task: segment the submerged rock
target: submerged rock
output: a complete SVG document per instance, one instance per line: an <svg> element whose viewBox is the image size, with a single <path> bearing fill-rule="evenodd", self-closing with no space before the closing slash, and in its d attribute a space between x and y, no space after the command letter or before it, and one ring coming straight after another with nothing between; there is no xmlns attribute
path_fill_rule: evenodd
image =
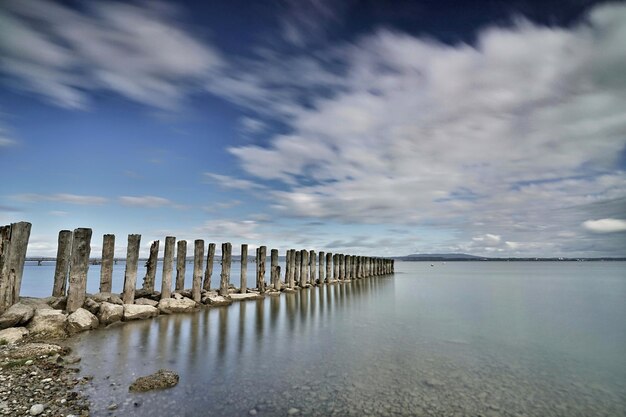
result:
<svg viewBox="0 0 626 417"><path fill-rule="evenodd" d="M35 310L33 306L24 304L20 302L13 305L6 311L0 316L0 329L3 329L20 325L21 324L25 324L33 317Z"/></svg>
<svg viewBox="0 0 626 417"><path fill-rule="evenodd" d="M143 392L151 390L170 388L178 384L179 380L178 374L169 370L161 369L153 374L137 378L129 387L129 391L134 392Z"/></svg>

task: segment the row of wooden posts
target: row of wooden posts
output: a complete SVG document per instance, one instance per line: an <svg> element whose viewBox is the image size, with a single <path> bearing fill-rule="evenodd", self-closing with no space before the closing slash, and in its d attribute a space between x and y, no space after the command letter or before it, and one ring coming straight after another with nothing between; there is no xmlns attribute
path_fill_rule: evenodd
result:
<svg viewBox="0 0 626 417"><path fill-rule="evenodd" d="M282 282L278 249L270 249L270 284L265 283L267 247L262 245L256 249L256 290L262 294L271 289L278 291L285 288L294 289L298 286L314 285L337 281L344 281L394 273L394 263L393 259L329 253L290 249L286 251L285 272ZM85 301L91 244L92 230L88 228L78 228L73 231L63 230L59 234L52 296L67 296L67 311L72 312L81 307ZM172 281L175 245L177 245L175 291L182 291L184 287L187 249L187 242L183 240L176 242L176 237L168 236L165 240L161 292L161 298L170 298L172 294ZM210 290L216 244L209 243L205 261L205 240L194 240L194 263L191 295L194 301L201 302L201 290ZM141 235L131 233L128 238L125 275L122 299L125 304L133 304L135 295ZM111 292L115 242L115 235L105 233L103 240L99 292ZM19 300L19 290L30 229L30 224L26 223L28 231L27 235L24 228L14 228L20 231L19 260L19 280L13 279L11 297L4 305L5 309ZM154 292L160 241L153 241L150 247L142 289L148 292ZM219 294L226 297L229 293L232 252L232 243L222 243L222 252ZM240 293L247 293L248 244L241 244L241 276ZM0 291L4 280L3 274L0 278ZM24 244L23 237L25 233L27 238ZM0 313L4 311L0 304Z"/></svg>

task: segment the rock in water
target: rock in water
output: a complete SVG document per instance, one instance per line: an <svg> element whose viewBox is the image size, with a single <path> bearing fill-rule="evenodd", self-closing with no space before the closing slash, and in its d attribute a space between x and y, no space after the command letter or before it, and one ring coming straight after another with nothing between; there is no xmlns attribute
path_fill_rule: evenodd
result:
<svg viewBox="0 0 626 417"><path fill-rule="evenodd" d="M97 328L99 324L98 318L88 310L83 308L79 308L73 313L68 316L68 329L72 334L83 331Z"/></svg>
<svg viewBox="0 0 626 417"><path fill-rule="evenodd" d="M123 307L124 311L123 316L123 320L125 321L141 319L145 319L157 316L159 314L159 310L157 308L147 305L124 304Z"/></svg>
<svg viewBox="0 0 626 417"><path fill-rule="evenodd" d="M158 307L161 313L167 314L194 311L197 306L196 302L188 298L183 297L182 299L177 299L171 298L163 299L158 303Z"/></svg>
<svg viewBox="0 0 626 417"><path fill-rule="evenodd" d="M99 310L98 317L101 323L105 325L120 321L122 319L124 312L123 306L107 302L102 302Z"/></svg>
<svg viewBox="0 0 626 417"><path fill-rule="evenodd" d="M137 378L129 387L129 391L134 392L143 392L151 390L170 388L178 384L179 376L174 372L169 370L161 369L155 373L147 376Z"/></svg>

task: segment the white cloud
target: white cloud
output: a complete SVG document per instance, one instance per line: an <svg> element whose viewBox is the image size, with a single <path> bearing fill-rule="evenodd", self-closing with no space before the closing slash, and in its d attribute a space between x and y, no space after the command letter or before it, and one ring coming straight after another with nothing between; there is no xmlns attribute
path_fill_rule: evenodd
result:
<svg viewBox="0 0 626 417"><path fill-rule="evenodd" d="M121 202L120 203L127 206L146 207L153 208L157 207L170 206L174 204L174 203L167 199L162 197L154 196L121 196L117 199Z"/></svg>
<svg viewBox="0 0 626 417"><path fill-rule="evenodd" d="M42 194L28 193L26 194L21 194L13 196L14 199L18 201L30 203L45 201L49 201L58 202L81 205L102 205L109 201L107 198L98 196L80 195L67 193L49 194Z"/></svg>
<svg viewBox="0 0 626 417"><path fill-rule="evenodd" d="M204 174L205 179L210 182L215 183L224 188L229 188L241 190L257 190L265 188L263 185L256 183L252 181L246 180L224 175L206 172Z"/></svg>
<svg viewBox="0 0 626 417"><path fill-rule="evenodd" d="M129 99L162 109L174 109L180 106L189 93L199 88L224 64L220 54L181 24L181 13L175 7L155 2L139 5L121 2L95 2L86 4L79 11L47 0L6 0L0 13L0 26L12 36L0 36L0 52L3 56L0 71L19 81L17 86L40 94L56 104L70 108L84 108L90 103L86 91L103 89L115 92Z"/></svg>
<svg viewBox="0 0 626 417"><path fill-rule="evenodd" d="M608 233L621 232L626 231L626 220L619 219L605 218L606 219L590 220L585 221L582 225L586 230L597 233Z"/></svg>

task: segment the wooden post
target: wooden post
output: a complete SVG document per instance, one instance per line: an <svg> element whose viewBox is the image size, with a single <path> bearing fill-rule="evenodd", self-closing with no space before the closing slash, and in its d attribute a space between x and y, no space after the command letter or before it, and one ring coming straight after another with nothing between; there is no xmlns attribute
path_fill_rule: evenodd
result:
<svg viewBox="0 0 626 417"><path fill-rule="evenodd" d="M8 262L10 251L10 238L11 226L8 225L0 227L0 315L9 307L7 298L7 294L10 290L9 285L9 275Z"/></svg>
<svg viewBox="0 0 626 417"><path fill-rule="evenodd" d="M201 300L201 290L203 274L204 254L204 240L199 239L194 241L194 266L192 284L192 299L199 303Z"/></svg>
<svg viewBox="0 0 626 417"><path fill-rule="evenodd" d="M68 230L63 230L59 232L58 239L58 244L55 268L52 296L57 297L61 297L66 295L69 270L69 266L71 253L72 232Z"/></svg>
<svg viewBox="0 0 626 417"><path fill-rule="evenodd" d="M317 264L317 260L316 253L313 249L309 252L310 266L310 281L311 285L316 285L316 280L317 270L316 271Z"/></svg>
<svg viewBox="0 0 626 417"><path fill-rule="evenodd" d="M338 260L339 256L338 254L334 254L332 260L333 258L333 280L336 281L339 279L339 264Z"/></svg>
<svg viewBox="0 0 626 417"><path fill-rule="evenodd" d="M289 249L287 249L285 253L285 281L284 279L285 286L289 287L289 283L290 265L290 259L291 253Z"/></svg>
<svg viewBox="0 0 626 417"><path fill-rule="evenodd" d="M295 250L291 249L288 252L289 256L288 257L288 262L289 274L288 278L289 282L289 288L291 289L295 289L296 284L295 277Z"/></svg>
<svg viewBox="0 0 626 417"><path fill-rule="evenodd" d="M157 240L151 243L149 253L149 257L146 264L146 274L144 278L142 288L150 293L154 292L156 273L158 257L159 247L160 242Z"/></svg>
<svg viewBox="0 0 626 417"><path fill-rule="evenodd" d="M247 274L248 244L241 244L241 263L240 286L240 293L245 294L247 291Z"/></svg>
<svg viewBox="0 0 626 417"><path fill-rule="evenodd" d="M112 277L114 260L115 240L115 235L111 234L105 234L103 236L102 257L100 275L100 284L99 291L108 293L112 292Z"/></svg>
<svg viewBox="0 0 626 417"><path fill-rule="evenodd" d="M220 278L220 286L219 293L221 296L228 297L229 295L230 275L232 246L230 242L222 243L222 268Z"/></svg>
<svg viewBox="0 0 626 417"><path fill-rule="evenodd" d="M309 254L307 250L303 249L301 252L301 263L302 267L301 272L301 280L302 284L301 286L303 287L310 282L309 255L308 257Z"/></svg>
<svg viewBox="0 0 626 417"><path fill-rule="evenodd" d="M339 269L339 273L338 277L340 281L343 281L345 277L344 272L345 274L344 265L344 256L343 254L339 254L338 257Z"/></svg>
<svg viewBox="0 0 626 417"><path fill-rule="evenodd" d="M181 240L177 242L177 251L176 272L175 287L175 291L180 291L184 290L185 282L186 267L187 247L187 240Z"/></svg>
<svg viewBox="0 0 626 417"><path fill-rule="evenodd" d="M301 277L301 251L297 250L295 250L295 257L294 255L295 261L295 281L298 286L302 286Z"/></svg>
<svg viewBox="0 0 626 417"><path fill-rule="evenodd" d="M257 265L257 288L261 294L265 293L265 276L266 268L265 270L266 256L266 246L261 246L258 248Z"/></svg>
<svg viewBox="0 0 626 417"><path fill-rule="evenodd" d="M209 243L207 256L207 260L206 267L204 275L203 288L204 290L209 291L211 286L211 280L213 269L215 249L216 246L215 243Z"/></svg>
<svg viewBox="0 0 626 417"><path fill-rule="evenodd" d="M137 234L130 234L128 237L128 241L126 263L123 294L122 293L122 299L124 304L133 304L136 284L138 261L141 235Z"/></svg>
<svg viewBox="0 0 626 417"><path fill-rule="evenodd" d="M173 265L174 259L174 249L176 238L171 236L167 236L165 240L164 256L163 261L162 285L161 290L161 299L171 298L172 274Z"/></svg>
<svg viewBox="0 0 626 417"><path fill-rule="evenodd" d="M326 254L326 274L325 281L329 283L332 279L331 273L332 269L332 266L333 254L329 252L329 253Z"/></svg>
<svg viewBox="0 0 626 417"><path fill-rule="evenodd" d="M79 228L74 230L71 253L69 281L66 309L68 313L72 313L83 306L86 296L86 291L87 277L89 265L90 247L90 242L92 234L92 229L86 228Z"/></svg>
<svg viewBox="0 0 626 417"><path fill-rule="evenodd" d="M274 290L280 290L280 275L278 261L278 249L271 249L271 285Z"/></svg>
<svg viewBox="0 0 626 417"><path fill-rule="evenodd" d="M322 250L319 253L319 267L318 269L319 273L319 277L318 281L320 285L324 283L325 278L324 269L325 267L324 262L325 254Z"/></svg>
<svg viewBox="0 0 626 417"><path fill-rule="evenodd" d="M0 313L12 305L19 301L19 298L26 254L31 228L31 224L27 222L19 222L8 225L3 233L4 237L7 241L3 246L2 265L0 271Z"/></svg>

